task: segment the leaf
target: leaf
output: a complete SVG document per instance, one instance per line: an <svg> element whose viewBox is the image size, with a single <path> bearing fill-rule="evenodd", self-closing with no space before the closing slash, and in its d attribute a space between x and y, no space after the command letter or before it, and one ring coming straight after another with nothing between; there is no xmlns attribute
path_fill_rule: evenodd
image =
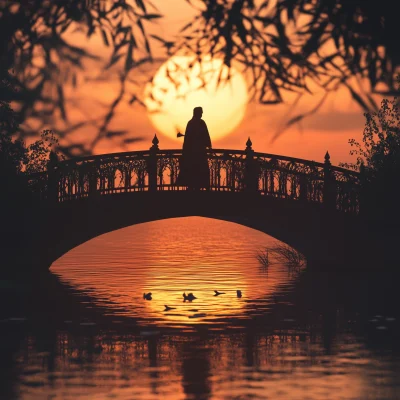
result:
<svg viewBox="0 0 400 400"><path fill-rule="evenodd" d="M175 43L171 41L167 41L159 36L151 34L149 36L154 39L162 43L163 43L166 48L171 48L174 44Z"/></svg>
<svg viewBox="0 0 400 400"><path fill-rule="evenodd" d="M105 133L105 137L109 138L113 137L126 135L129 132L126 130L110 130Z"/></svg>
<svg viewBox="0 0 400 400"><path fill-rule="evenodd" d="M78 144L74 144L66 146L59 146L59 149L66 157L71 158L78 156L79 156L91 155L91 153L85 149L84 145L82 144L76 143Z"/></svg>
<svg viewBox="0 0 400 400"><path fill-rule="evenodd" d="M266 105L280 104L281 102L281 101L274 99L276 100L265 100L261 99L259 100L261 104Z"/></svg>
<svg viewBox="0 0 400 400"><path fill-rule="evenodd" d="M287 127L288 127L294 124L299 122L305 118L306 114L301 114L294 117L287 121L286 126Z"/></svg>
<svg viewBox="0 0 400 400"><path fill-rule="evenodd" d="M108 69L117 62L119 61L119 60L122 56L122 54L114 54L111 59L109 63L106 67L106 69Z"/></svg>
<svg viewBox="0 0 400 400"><path fill-rule="evenodd" d="M136 5L143 11L146 12L146 8L145 4L143 0L135 0Z"/></svg>
<svg viewBox="0 0 400 400"><path fill-rule="evenodd" d="M67 119L65 108L65 102L63 90L62 86L59 83L57 86L57 91L59 99L58 104L60 109L61 115L63 120L66 121Z"/></svg>
<svg viewBox="0 0 400 400"><path fill-rule="evenodd" d="M145 106L145 104L135 95L133 95L129 102L129 104L133 104L135 102L139 103L140 105Z"/></svg>
<svg viewBox="0 0 400 400"><path fill-rule="evenodd" d="M156 14L152 13L154 14L146 14L140 17L143 19L148 20L158 19L163 17L164 16L160 14Z"/></svg>
<svg viewBox="0 0 400 400"><path fill-rule="evenodd" d="M162 38L159 36L151 34L150 37L152 37L154 39L163 43L166 43L166 41Z"/></svg>
<svg viewBox="0 0 400 400"><path fill-rule="evenodd" d="M131 69L133 62L133 49L134 45L132 41L129 44L125 62L125 70L127 73Z"/></svg>
<svg viewBox="0 0 400 400"><path fill-rule="evenodd" d="M193 26L193 21L191 21L185 25L181 28L179 32L181 33L188 29L189 27Z"/></svg>
<svg viewBox="0 0 400 400"><path fill-rule="evenodd" d="M103 38L103 40L106 46L109 46L109 43L107 35L105 30L103 29L101 29L102 34Z"/></svg>
<svg viewBox="0 0 400 400"><path fill-rule="evenodd" d="M351 94L354 100L367 112L371 111L370 110L368 106L364 100L362 98L349 84L345 83L346 88L347 87Z"/></svg>
<svg viewBox="0 0 400 400"><path fill-rule="evenodd" d="M90 11L86 11L85 13L86 19L87 17L87 22L88 28L87 37L89 37L94 33L95 29L95 27L92 15Z"/></svg>
<svg viewBox="0 0 400 400"><path fill-rule="evenodd" d="M142 137L138 137L134 138L127 138L122 141L126 144L134 143L137 142L142 141L145 139Z"/></svg>
<svg viewBox="0 0 400 400"><path fill-rule="evenodd" d="M247 32L242 22L240 21L238 21L236 26L237 32L242 42L246 47L247 45Z"/></svg>
<svg viewBox="0 0 400 400"><path fill-rule="evenodd" d="M83 121L69 126L61 132L58 132L58 134L62 133L64 135L74 131L88 124L88 122L87 121Z"/></svg>
<svg viewBox="0 0 400 400"><path fill-rule="evenodd" d="M137 20L137 25L138 25L142 33L143 38L147 53L151 55L151 51L150 47L145 30L143 25L140 19Z"/></svg>
<svg viewBox="0 0 400 400"><path fill-rule="evenodd" d="M369 101L373 107L374 110L377 111L378 111L379 108L377 104L373 98L369 93L366 93L366 95Z"/></svg>
<svg viewBox="0 0 400 400"><path fill-rule="evenodd" d="M77 86L77 77L75 71L72 75L72 84L75 89Z"/></svg>
<svg viewBox="0 0 400 400"><path fill-rule="evenodd" d="M271 18L269 17L265 17L257 16L258 15L254 16L254 19L263 23L263 26L266 27L266 26L271 24L275 21Z"/></svg>
<svg viewBox="0 0 400 400"><path fill-rule="evenodd" d="M270 1L269 0L265 0L264 2L259 5L257 12L257 14L265 8L266 8L270 5Z"/></svg>

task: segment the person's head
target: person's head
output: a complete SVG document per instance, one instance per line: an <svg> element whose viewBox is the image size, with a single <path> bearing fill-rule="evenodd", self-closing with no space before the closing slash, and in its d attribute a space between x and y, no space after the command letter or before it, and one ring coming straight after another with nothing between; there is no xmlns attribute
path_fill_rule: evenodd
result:
<svg viewBox="0 0 400 400"><path fill-rule="evenodd" d="M201 118L203 113L202 107L195 107L193 110L193 116L196 118Z"/></svg>

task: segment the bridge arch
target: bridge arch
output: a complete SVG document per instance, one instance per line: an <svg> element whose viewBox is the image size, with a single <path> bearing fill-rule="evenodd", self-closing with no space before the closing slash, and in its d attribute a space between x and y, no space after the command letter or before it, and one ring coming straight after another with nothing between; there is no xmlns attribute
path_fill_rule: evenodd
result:
<svg viewBox="0 0 400 400"><path fill-rule="evenodd" d="M265 153L258 153L253 150L251 140L247 141L245 150L210 149L208 155L210 174L210 190L192 193L177 185L182 150L159 150L156 136L149 150L76 158L64 161L52 160L46 172L30 175L28 179L32 190L40 201L43 212L48 216L37 238L32 238L31 251L37 263L48 269L54 261L73 248L99 235L135 224L169 218L189 216L202 216L230 221L259 230L299 250L310 260L335 262L343 258L351 245L351 235L355 235L360 207L358 173L331 165L329 154L325 155L324 163ZM40 254L44 242L48 249L45 255Z"/></svg>
<svg viewBox="0 0 400 400"><path fill-rule="evenodd" d="M193 216L201 216L235 223L261 231L297 249L310 259L326 257L335 228L338 224L349 225L350 220L335 218L335 226L330 224L331 219L327 217L322 207L302 205L291 201L283 202L277 199L243 193L221 192L203 192L197 193L173 191L167 191L160 193L143 192L118 194L118 196L100 196L93 205L93 199L88 198L75 202L73 208L66 201L57 207L57 217L49 227L47 242L51 243L47 254L48 258L46 263L48 267L57 259L74 248L96 237L109 232L137 224L171 218ZM60 234L59 226L63 227Z"/></svg>

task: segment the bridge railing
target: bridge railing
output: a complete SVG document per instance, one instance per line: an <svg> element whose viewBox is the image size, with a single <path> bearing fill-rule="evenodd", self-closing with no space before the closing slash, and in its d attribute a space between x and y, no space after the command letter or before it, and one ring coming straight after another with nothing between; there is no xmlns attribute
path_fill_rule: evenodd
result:
<svg viewBox="0 0 400 400"><path fill-rule="evenodd" d="M281 199L323 204L330 208L344 212L359 213L359 173L331 165L328 152L324 163L265 153L254 152L249 138L245 150L210 149L207 153L210 173L210 191L248 192ZM59 162L49 166L47 173L37 174L31 177L32 187L42 196L57 202L63 202L93 196L144 191L179 191L187 188L177 185L182 150L159 150L158 140L155 136L152 148L146 151L137 151L76 158Z"/></svg>

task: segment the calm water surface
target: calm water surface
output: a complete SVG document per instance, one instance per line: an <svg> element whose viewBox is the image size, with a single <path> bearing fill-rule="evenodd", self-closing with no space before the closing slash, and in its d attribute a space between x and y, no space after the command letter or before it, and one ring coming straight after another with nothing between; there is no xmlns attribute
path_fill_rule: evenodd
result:
<svg viewBox="0 0 400 400"><path fill-rule="evenodd" d="M101 236L75 249L54 263L51 276L38 282L0 282L1 302L6 305L0 313L1 357L0 399L318 399L400 399L399 375L400 369L397 274L371 274L365 271L355 274L335 275L290 268L273 260L267 269L260 266L255 256L259 250L276 243L275 239L256 231L223 221L193 217L166 220L134 226ZM182 292L192 292L198 298L192 302L183 301ZM152 301L143 300L143 293L152 292ZM214 289L226 293L214 296ZM242 290L242 298L237 297L236 290ZM164 312L165 305L175 308Z"/></svg>

